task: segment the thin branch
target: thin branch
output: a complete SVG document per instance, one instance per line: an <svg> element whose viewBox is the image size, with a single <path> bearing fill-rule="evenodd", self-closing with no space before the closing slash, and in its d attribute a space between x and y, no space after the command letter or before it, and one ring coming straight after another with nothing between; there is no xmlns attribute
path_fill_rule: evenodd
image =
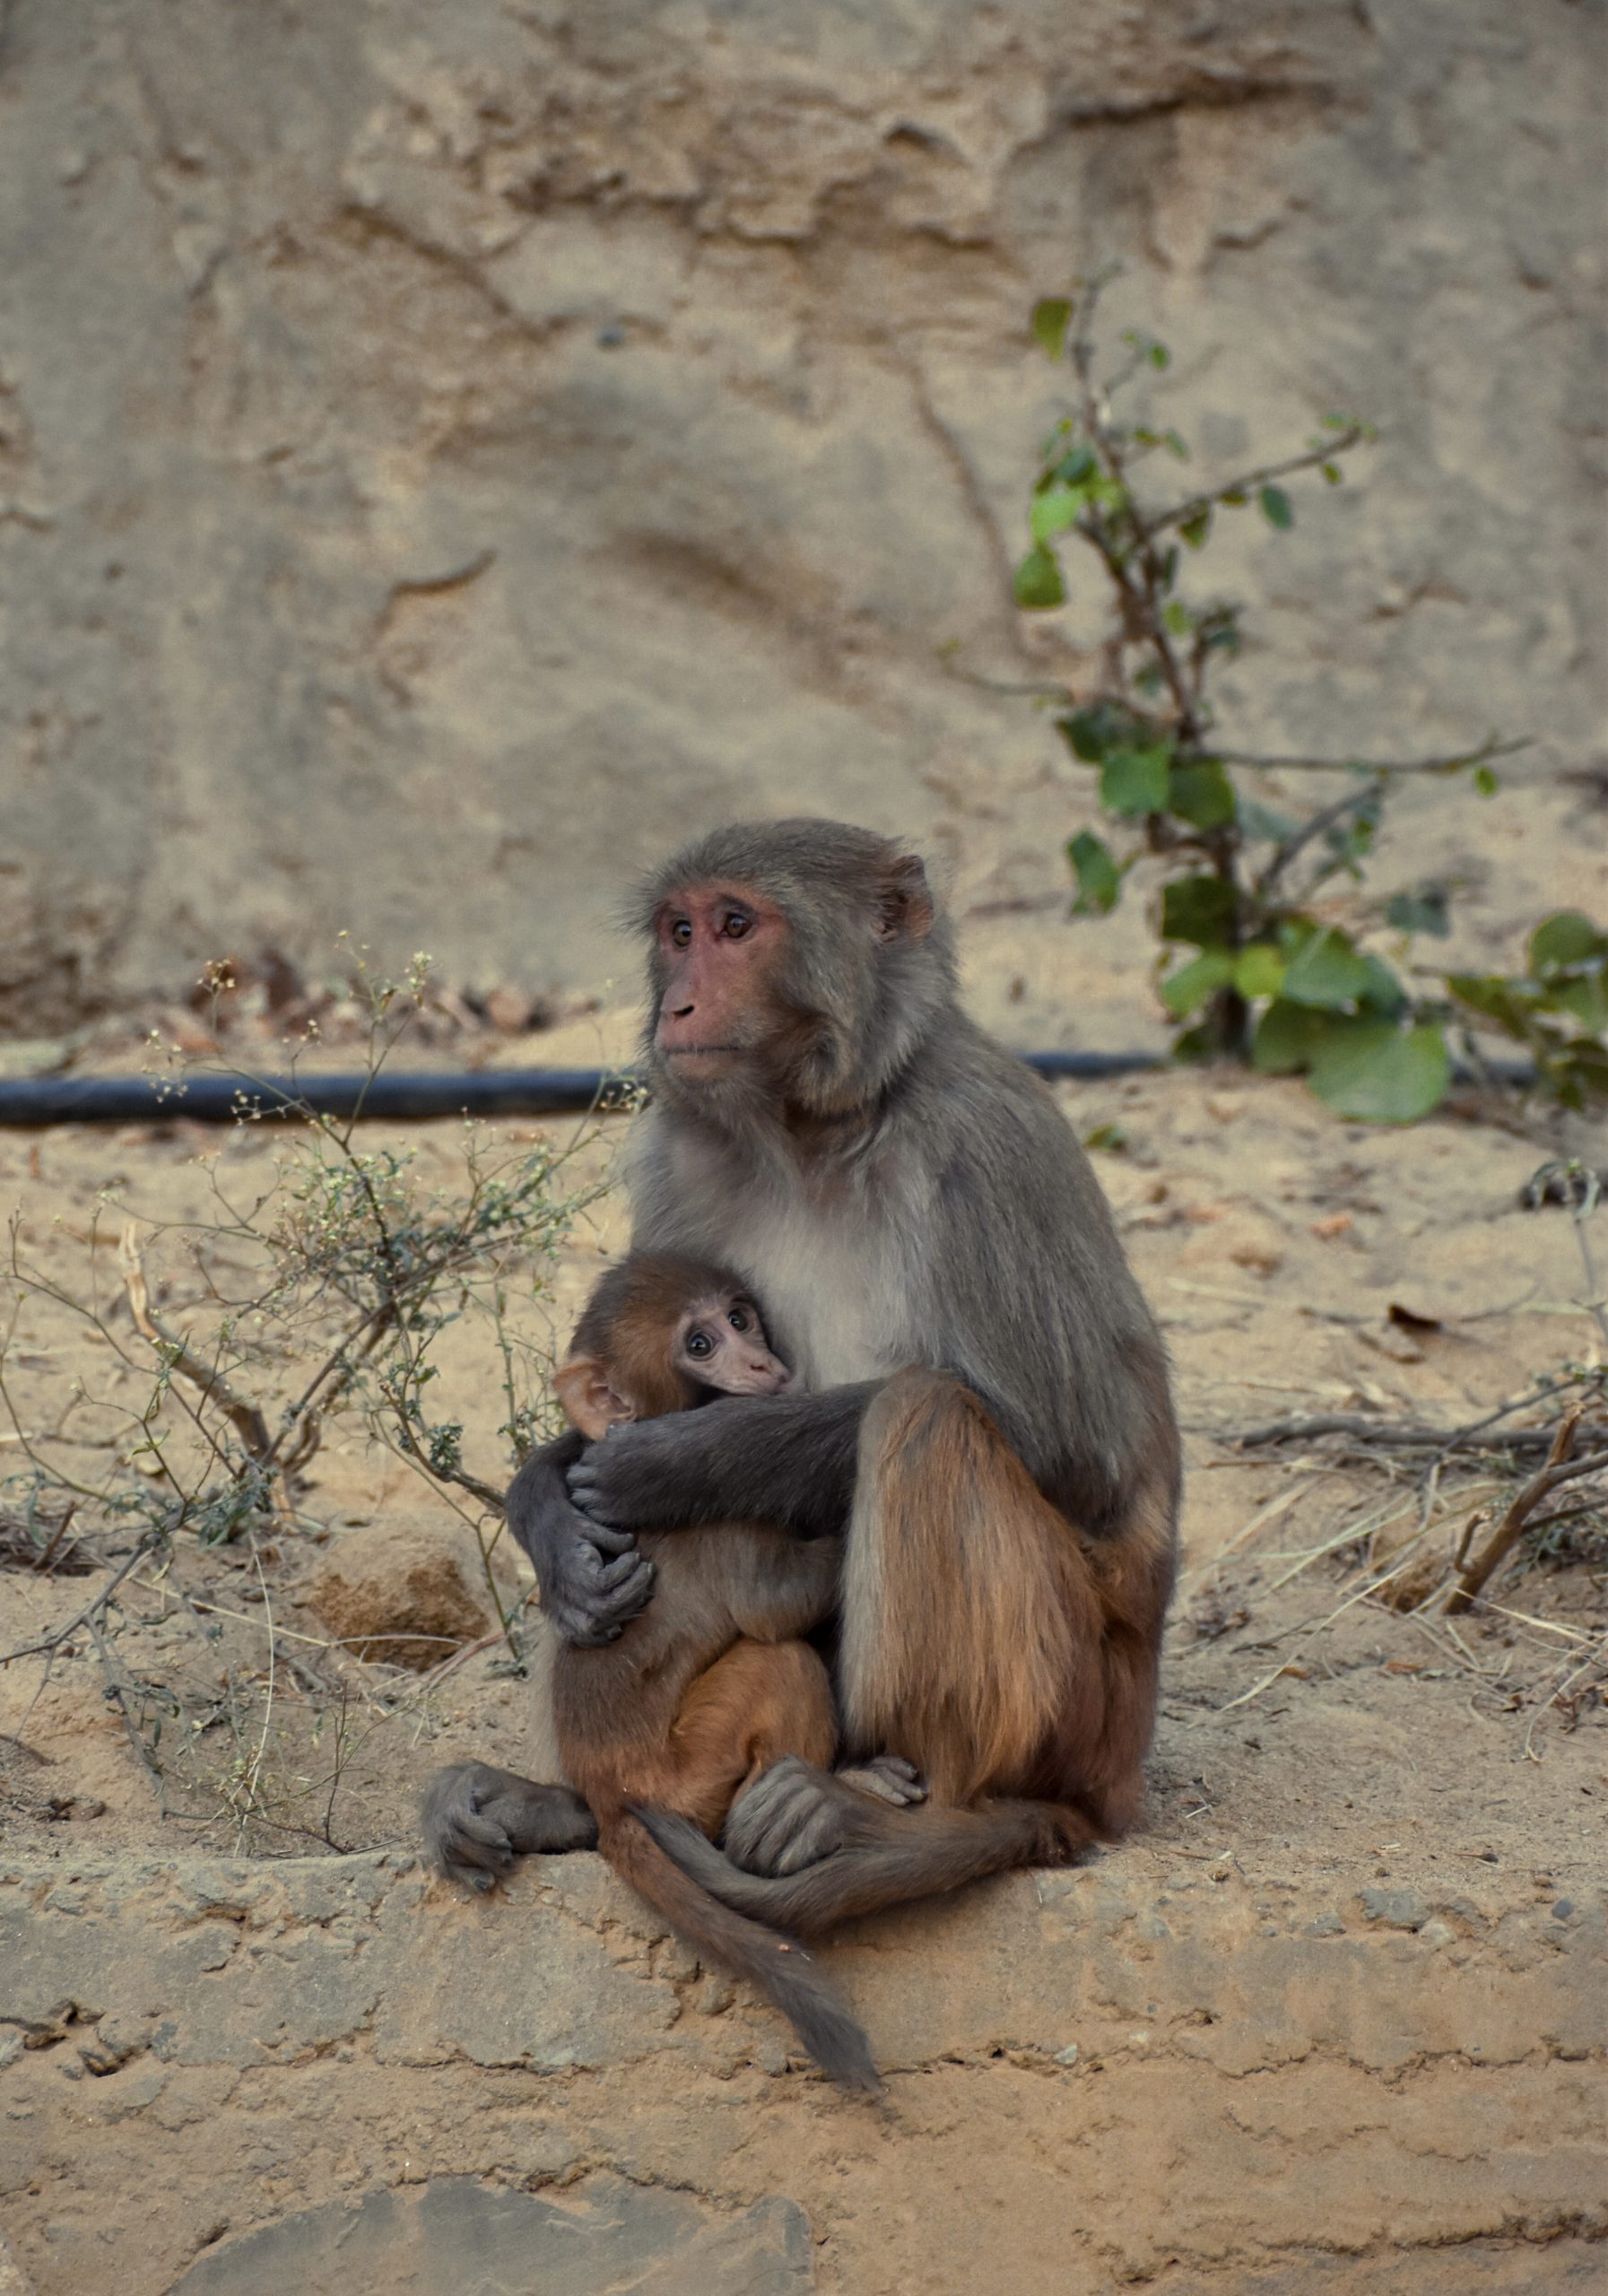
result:
<svg viewBox="0 0 1608 2296"><path fill-rule="evenodd" d="M95 1644L107 1682L108 1693L117 1710L133 1752L151 1779L161 1802L165 1799L165 1783L162 1770L140 1735L128 1708L126 1683L121 1669L116 1665L96 1617L90 1615L83 1621Z"/></svg>
<svg viewBox="0 0 1608 2296"><path fill-rule="evenodd" d="M161 1542L161 1534L152 1534L131 1552L104 1587L70 1619L36 1643L23 1646L0 1656L0 1669L21 1658L57 1649L91 1620L133 1570Z"/></svg>
<svg viewBox="0 0 1608 2296"><path fill-rule="evenodd" d="M1382 774L1324 807L1285 838L1275 848L1263 872L1254 880L1256 897L1265 900L1286 868L1306 847L1352 813L1380 796L1387 785Z"/></svg>
<svg viewBox="0 0 1608 2296"><path fill-rule="evenodd" d="M1581 1404L1559 1422L1543 1467L1516 1493L1501 1521L1479 1552L1464 1565L1444 1606L1447 1615L1462 1614L1516 1546L1540 1502L1560 1484L1608 1469L1608 1448L1577 1457L1574 1448L1586 1406Z"/></svg>
<svg viewBox="0 0 1608 2296"><path fill-rule="evenodd" d="M1230 494L1247 494L1278 478L1318 466L1363 442L1367 435L1363 424L1354 423L1326 442L1297 455L1230 479L1136 525L1141 542L1183 524Z"/></svg>
<svg viewBox="0 0 1608 2296"><path fill-rule="evenodd" d="M1534 736L1501 740L1492 735L1473 751L1412 760L1372 761L1352 758L1321 758L1301 754L1258 754L1234 751L1212 744L1208 753L1221 763L1259 770L1280 771L1349 772L1391 777L1401 775L1444 775L1534 747Z"/></svg>
<svg viewBox="0 0 1608 2296"><path fill-rule="evenodd" d="M216 1364L210 1365L192 1352L186 1343L166 1330L151 1311L147 1283L133 1224L124 1227L118 1248L118 1260L133 1319L139 1332L166 1361L169 1369L189 1379L233 1423L249 1456L260 1464L267 1461L272 1452L272 1440L265 1416L259 1407L238 1391Z"/></svg>

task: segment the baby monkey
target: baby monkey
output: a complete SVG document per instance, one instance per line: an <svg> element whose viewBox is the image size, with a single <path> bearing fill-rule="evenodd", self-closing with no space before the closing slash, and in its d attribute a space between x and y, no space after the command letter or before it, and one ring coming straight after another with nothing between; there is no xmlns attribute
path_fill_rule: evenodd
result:
<svg viewBox="0 0 1608 2296"><path fill-rule="evenodd" d="M672 1862L636 1814L638 1808L679 1814L714 1839L741 1791L784 1754L830 1768L839 1739L830 1682L821 1656L801 1637L832 1613L838 1598L841 1541L800 1539L778 1529L741 1523L642 1535L639 1548L656 1566L655 1597L613 1642L599 1648L561 1648L552 1665L553 1718L561 1758L574 1789L565 1811L524 1806L532 1795L563 1797L562 1787L531 1788L511 1775L486 1770L474 1798L501 1847L589 1847L588 1809L604 1857L700 1952L752 1981L789 2018L808 2052L843 2086L873 2091L880 2087L865 2035L802 1945L722 1904ZM624 1422L698 1405L716 1394L777 1394L789 1384L753 1301L732 1274L679 1255L633 1255L603 1276L587 1304L553 1387L572 1425L592 1441ZM853 1779L889 1800L919 1798L909 1766L893 1761ZM457 1773L438 1779L425 1813L427 1834L440 1839L430 1805Z"/></svg>

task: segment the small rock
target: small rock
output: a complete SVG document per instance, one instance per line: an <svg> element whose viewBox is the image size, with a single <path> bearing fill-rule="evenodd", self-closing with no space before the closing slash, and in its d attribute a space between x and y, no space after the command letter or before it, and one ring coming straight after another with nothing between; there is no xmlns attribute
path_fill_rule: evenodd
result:
<svg viewBox="0 0 1608 2296"><path fill-rule="evenodd" d="M1416 1932L1422 1927L1428 1917L1428 1908L1419 1892L1410 1890L1387 1890L1366 1888L1359 1892L1359 1901L1364 1918L1384 1926Z"/></svg>
<svg viewBox="0 0 1608 2296"><path fill-rule="evenodd" d="M483 997L485 1018L500 1031L510 1034L521 1032L534 1024L535 1017L541 1010L539 1004L525 991L506 984L494 987Z"/></svg>
<svg viewBox="0 0 1608 2296"><path fill-rule="evenodd" d="M1070 2067L1077 2063L1079 2057L1079 2044L1072 2043L1054 2054L1054 2062L1060 2066Z"/></svg>
<svg viewBox="0 0 1608 2296"><path fill-rule="evenodd" d="M1344 1922L1338 1912L1331 1909L1319 1914L1305 1928L1304 1934L1308 1936L1318 1937L1337 1935L1344 1934Z"/></svg>

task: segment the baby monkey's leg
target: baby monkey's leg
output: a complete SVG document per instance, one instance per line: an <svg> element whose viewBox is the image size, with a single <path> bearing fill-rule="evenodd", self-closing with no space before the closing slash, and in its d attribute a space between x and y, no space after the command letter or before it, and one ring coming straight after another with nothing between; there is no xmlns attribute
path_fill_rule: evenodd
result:
<svg viewBox="0 0 1608 2296"><path fill-rule="evenodd" d="M829 1765L837 1747L837 1728L830 1678L819 1654L801 1640L766 1644L741 1639L691 1683L673 1728L659 1778L640 1797L685 1814L712 1838L717 1833L736 1795L785 1753L795 1753L816 1765Z"/></svg>

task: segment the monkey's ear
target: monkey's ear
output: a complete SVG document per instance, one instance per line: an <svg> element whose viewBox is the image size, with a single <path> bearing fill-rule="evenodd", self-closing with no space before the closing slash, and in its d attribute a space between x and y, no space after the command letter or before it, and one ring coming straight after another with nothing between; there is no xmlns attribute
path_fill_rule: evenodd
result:
<svg viewBox="0 0 1608 2296"><path fill-rule="evenodd" d="M876 928L878 938L888 942L902 935L917 942L926 938L934 921L935 907L923 863L917 856L905 855L895 860L889 870L879 899Z"/></svg>
<svg viewBox="0 0 1608 2296"><path fill-rule="evenodd" d="M590 1441L600 1440L613 1426L636 1418L632 1405L610 1385L602 1363L594 1359L580 1358L567 1362L553 1375L553 1390L572 1425Z"/></svg>

